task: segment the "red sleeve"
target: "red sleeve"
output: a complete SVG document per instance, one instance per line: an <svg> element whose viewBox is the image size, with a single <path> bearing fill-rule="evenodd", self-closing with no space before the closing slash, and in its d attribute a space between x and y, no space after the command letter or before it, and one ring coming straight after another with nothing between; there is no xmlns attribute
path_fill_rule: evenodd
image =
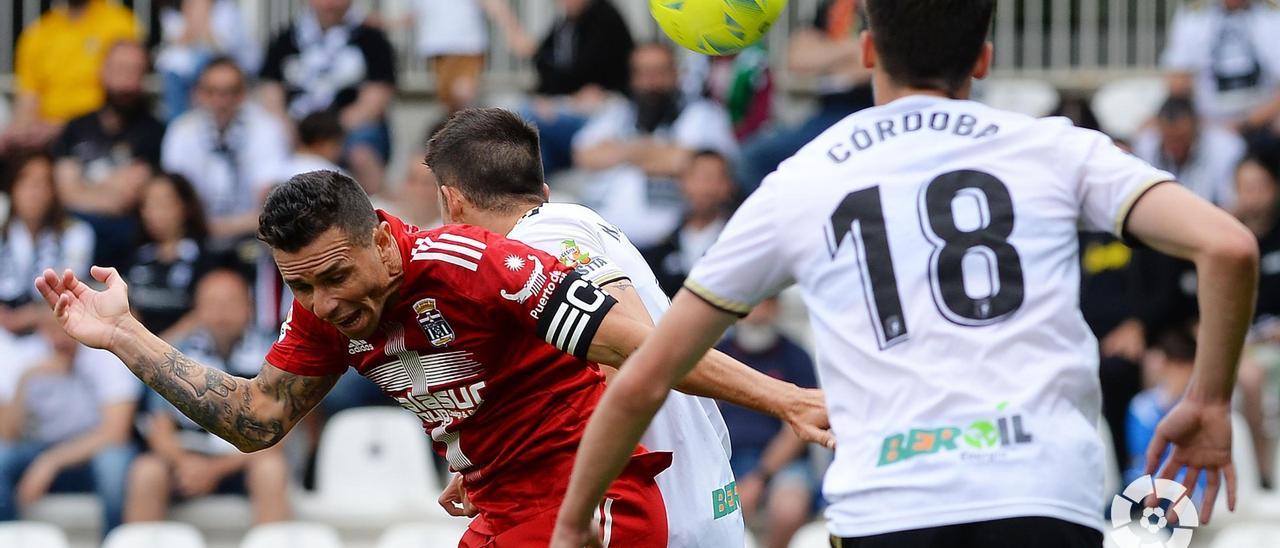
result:
<svg viewBox="0 0 1280 548"><path fill-rule="evenodd" d="M295 301L290 310L287 318L281 327L279 338L272 346L266 357L266 362L277 368L293 374L307 376L324 376L342 374L347 368L347 364L343 361L347 354L344 350L342 337L336 330L325 324Z"/></svg>
<svg viewBox="0 0 1280 548"><path fill-rule="evenodd" d="M522 328L534 329L538 336L566 353L585 358L591 342L604 317L617 301L550 255L523 243L473 227L449 227L438 234L439 241L466 239L475 242L468 247L482 248L473 279L464 282L462 290L475 302L481 303L495 314Z"/></svg>

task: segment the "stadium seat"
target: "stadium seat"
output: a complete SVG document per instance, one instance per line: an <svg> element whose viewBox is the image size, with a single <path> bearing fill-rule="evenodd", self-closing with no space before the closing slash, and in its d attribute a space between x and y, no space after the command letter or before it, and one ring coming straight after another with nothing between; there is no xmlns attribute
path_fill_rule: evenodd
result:
<svg viewBox="0 0 1280 548"><path fill-rule="evenodd" d="M797 531L789 544L789 548L822 548L830 546L830 534L826 528L825 522L820 520L807 524Z"/></svg>
<svg viewBox="0 0 1280 548"><path fill-rule="evenodd" d="M1280 524L1264 523L1242 523L1230 526L1216 534L1211 545L1212 548L1280 548Z"/></svg>
<svg viewBox="0 0 1280 548"><path fill-rule="evenodd" d="M1060 100L1060 93L1050 84L1044 80L1002 78L979 81L975 88L975 94L977 99L994 108L1016 112L1037 118L1049 115L1058 107Z"/></svg>
<svg viewBox="0 0 1280 548"><path fill-rule="evenodd" d="M745 540L743 548L759 548L759 543L756 539L754 534L748 529L745 534L744 540Z"/></svg>
<svg viewBox="0 0 1280 548"><path fill-rule="evenodd" d="M103 511L101 502L96 495L78 493L50 494L33 504L20 508L20 519L54 524L64 531L70 538L87 537L101 538L102 519Z"/></svg>
<svg viewBox="0 0 1280 548"><path fill-rule="evenodd" d="M301 519L334 524L346 528L384 528L395 523L449 517L436 502L443 488L434 469L428 438L417 418L403 409L383 407L348 409L333 416L322 432L316 459L316 492L296 498L297 514Z"/></svg>
<svg viewBox="0 0 1280 548"><path fill-rule="evenodd" d="M1167 86L1161 77L1140 77L1114 80L1101 86L1095 94L1091 103L1092 110L1097 117L1103 131L1114 137L1123 138L1132 138L1143 125L1154 116L1167 96Z"/></svg>
<svg viewBox="0 0 1280 548"><path fill-rule="evenodd" d="M424 545L426 539L431 539L430 545L449 546L455 546L466 531L469 520L454 517L450 519L427 522L405 523L392 526L381 535L376 545L377 548L400 548Z"/></svg>
<svg viewBox="0 0 1280 548"><path fill-rule="evenodd" d="M114 528L106 537L103 543L103 548L205 548L206 542L200 531L190 524L175 522L141 522L125 524Z"/></svg>
<svg viewBox="0 0 1280 548"><path fill-rule="evenodd" d="M256 526L247 533L239 548L343 548L343 543L335 528L327 524L306 522L280 522Z"/></svg>
<svg viewBox="0 0 1280 548"><path fill-rule="evenodd" d="M65 533L56 526L47 523L23 521L16 521L12 522L0 522L0 546L7 548L68 548L69 544Z"/></svg>

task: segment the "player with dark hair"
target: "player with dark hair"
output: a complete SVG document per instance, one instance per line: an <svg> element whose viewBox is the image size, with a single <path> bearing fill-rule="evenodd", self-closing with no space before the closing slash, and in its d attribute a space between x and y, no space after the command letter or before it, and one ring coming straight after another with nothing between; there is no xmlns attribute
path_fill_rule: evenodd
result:
<svg viewBox="0 0 1280 548"><path fill-rule="evenodd" d="M1231 461L1230 400L1243 339L1251 316L1258 269L1258 248L1251 234L1232 217L1172 182L1174 177L1122 152L1104 134L1074 127L1064 119L1037 119L969 102L971 79L986 76L993 56L987 37L995 0L868 0L869 30L860 35L864 65L872 70L877 105L838 122L781 165L743 205L693 271L655 332L614 379L586 430L557 526L552 548L579 548L588 542L591 511L672 385L738 316L793 282L802 288L816 335L818 367L837 440L836 455L824 482L827 524L836 547L1098 547L1102 544L1103 443L1096 430L1099 415L1098 346L1079 313L1078 229L1104 230L1196 263L1200 289L1199 351L1187 394L1159 426L1148 451L1147 472L1155 472L1165 446L1174 445L1160 477L1170 478L1186 467L1188 486L1208 475L1202 519L1207 522L1224 475L1229 509L1234 506L1235 476Z"/></svg>
<svg viewBox="0 0 1280 548"><path fill-rule="evenodd" d="M549 255L476 227L456 226L423 231L373 208L358 183L339 172L321 171L299 174L268 194L257 236L269 245L283 278L295 294L295 303L257 377L243 380L194 362L143 328L130 316L125 283L113 269L94 268L91 274L107 288L96 292L71 274L46 271L35 283L67 332L85 344L114 352L135 374L202 427L248 452L275 445L328 391L349 365L421 419L436 448L463 477L468 494L484 518L473 522L461 546L526 546L547 543L583 426L604 389L602 373L591 362L618 365L652 328L614 311L615 300ZM620 546L666 546L666 519L654 476L670 464L670 454L633 447L634 459L600 508L605 537ZM740 363L712 356L682 386L694 393L729 400L787 418L802 435L819 440L826 422L819 396L803 390L777 391Z"/></svg>
<svg viewBox="0 0 1280 548"><path fill-rule="evenodd" d="M669 300L642 256L623 233L589 208L569 203L549 203L541 169L537 131L512 112L499 109L467 109L454 114L428 144L426 163L440 183L441 210L446 222L472 224L523 242L552 255L619 301L616 310L651 326L669 306ZM745 527L734 497L736 482L729 464L728 430L714 401L674 392L641 440L646 449L673 451L673 466L656 478L668 513L669 548L696 548L706 546L742 546ZM763 375L759 379L777 391L795 391L794 386ZM463 498L453 485L442 500L447 503Z"/></svg>

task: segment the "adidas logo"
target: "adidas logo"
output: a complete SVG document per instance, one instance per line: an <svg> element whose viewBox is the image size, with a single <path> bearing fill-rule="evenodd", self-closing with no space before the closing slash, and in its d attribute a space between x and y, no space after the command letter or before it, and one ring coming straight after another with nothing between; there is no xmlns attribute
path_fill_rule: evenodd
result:
<svg viewBox="0 0 1280 548"><path fill-rule="evenodd" d="M353 355L365 352L373 351L372 345L366 341L362 340L353 340L355 339L349 341L349 355Z"/></svg>

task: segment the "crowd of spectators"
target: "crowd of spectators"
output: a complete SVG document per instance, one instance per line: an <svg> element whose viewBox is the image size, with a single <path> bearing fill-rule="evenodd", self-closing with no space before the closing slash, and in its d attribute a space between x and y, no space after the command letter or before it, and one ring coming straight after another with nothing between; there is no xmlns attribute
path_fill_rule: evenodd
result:
<svg viewBox="0 0 1280 548"><path fill-rule="evenodd" d="M375 203L421 227L440 224L435 177L414 157L392 174L392 114L401 66L388 33L411 27L415 39L405 46L431 69L437 113L486 104L492 92L482 78L491 44L499 40L536 73L517 108L541 133L545 169L554 187L600 212L639 245L666 290L673 294L740 202L782 161L837 120L872 104L869 72L861 66L857 33L866 26L857 0L825 0L790 33L785 66L769 66L770 55L759 45L731 57L710 58L635 37L614 0L558 0L551 27L533 37L510 0L415 0L400 20L365 13L350 0L310 0L267 41L259 44L236 0L172 0L155 3L159 35L147 42L134 14L114 0L65 0L24 29L17 43L12 115L0 120L0 354L10 358L0 366L0 520L12 519L47 491L95 491L104 501L104 525L164 518L171 502L217 492L248 494L258 523L289 519L288 483L305 481L307 463L278 452L239 456L141 387L110 355L78 347L54 328L30 281L44 268L69 268L84 278L91 263L118 267L126 276L135 313L146 326L205 363L244 377L254 375L291 298L254 233L265 192L294 174L319 169L346 170L362 184ZM1186 187L1239 217L1257 235L1263 252L1257 317L1241 369L1238 410L1248 421L1265 482L1270 482L1280 395L1280 52L1268 40L1280 34L1280 10L1257 0L1214 0L1188 5L1175 14L1163 58L1170 97L1130 143L1134 154L1175 174ZM1190 265L1094 233L1081 239L1082 307L1100 342L1104 411L1123 470L1134 467L1155 422L1177 401L1194 348L1195 274ZM821 471L802 444L773 420L726 408L743 510L765 546L780 547L822 505L816 490ZM740 324L720 348L762 371L805 386L815 384L807 354L778 331L776 303L770 302ZM383 399L371 383L349 373L301 434L313 438L327 415ZM792 125L774 119L774 94L783 73L813 82L814 108ZM395 128L424 143L427 128Z"/></svg>

